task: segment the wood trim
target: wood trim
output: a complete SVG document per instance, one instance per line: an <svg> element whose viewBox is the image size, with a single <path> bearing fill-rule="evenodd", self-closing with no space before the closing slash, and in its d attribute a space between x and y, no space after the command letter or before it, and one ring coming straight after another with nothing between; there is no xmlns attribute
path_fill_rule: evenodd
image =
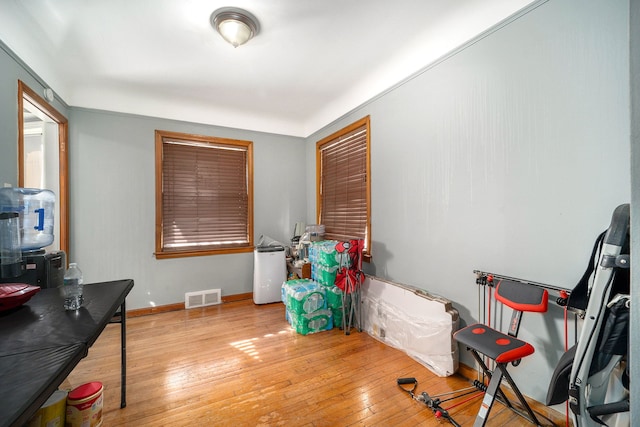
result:
<svg viewBox="0 0 640 427"><path fill-rule="evenodd" d="M222 302L225 303L233 302L252 299L253 298L253 294L254 293L250 292L248 293L238 294L222 297Z"/></svg>
<svg viewBox="0 0 640 427"><path fill-rule="evenodd" d="M162 134L156 130L155 133L155 221L155 254L156 258L162 251L162 220L163 216L162 193Z"/></svg>
<svg viewBox="0 0 640 427"><path fill-rule="evenodd" d="M33 103L38 107L42 107L42 111L46 113L49 117L58 123L66 123L68 122L67 118L58 111L36 92L19 79L18 81L19 92L23 95L26 96L29 101Z"/></svg>
<svg viewBox="0 0 640 427"><path fill-rule="evenodd" d="M59 196L60 201L59 208L60 217L59 222L60 231L59 242L60 247L67 255L67 261L69 258L70 239L69 210L69 185L68 178L69 174L68 163L68 122L58 123L59 137L59 173L60 177L59 182Z"/></svg>
<svg viewBox="0 0 640 427"><path fill-rule="evenodd" d="M316 143L316 221L320 224L320 217L322 206L322 202L320 194L321 178L321 152L322 146L338 138L365 125L367 130L366 139L366 176L367 180L366 185L367 217L366 234L366 251L363 255L363 259L368 262L371 260L371 166L371 133L370 116L368 115L360 119L322 139Z"/></svg>
<svg viewBox="0 0 640 427"><path fill-rule="evenodd" d="M142 316L167 312L174 311L185 310L185 303L177 303L175 304L165 305L161 306L141 308L142 309L127 310L127 318L139 317Z"/></svg>
<svg viewBox="0 0 640 427"><path fill-rule="evenodd" d="M320 221L320 217L322 206L322 201L320 193L321 189L321 162L322 154L320 148L320 142L324 140L322 140L316 143L316 222L319 223Z"/></svg>
<svg viewBox="0 0 640 427"><path fill-rule="evenodd" d="M176 303L161 306L140 308L140 309L127 310L127 318L137 317L167 312L185 310L185 303ZM238 294L222 297L222 303L228 303L253 299L253 292Z"/></svg>
<svg viewBox="0 0 640 427"><path fill-rule="evenodd" d="M253 250L254 242L254 179L253 170L254 166L253 159L253 144L251 141L247 146L247 177L248 181L247 185L248 191L248 219L248 235L249 249Z"/></svg>
<svg viewBox="0 0 640 427"><path fill-rule="evenodd" d="M18 158L18 187L24 187L24 176L25 174L24 165L24 97L23 93L26 86L19 79L18 82L17 106L18 110Z"/></svg>
<svg viewBox="0 0 640 427"><path fill-rule="evenodd" d="M59 222L60 232L58 238L60 249L67 254L67 260L70 259L69 248L69 208L68 185L68 119L58 111L44 99L22 81L18 80L18 181L18 187L24 187L24 117L23 113L24 105L23 101L25 97L40 110L58 124L59 172L59 188L58 195Z"/></svg>
<svg viewBox="0 0 640 427"><path fill-rule="evenodd" d="M535 413L543 416L551 421L556 425L566 425L566 418L565 414L559 412L527 396L524 396L527 402ZM459 363L459 367L456 373L470 381L478 379L478 371L475 369L463 363ZM512 402L517 402L517 398L507 382L502 382L500 386L507 396ZM570 419L570 425L574 425L573 424ZM489 415L490 420L491 415Z"/></svg>
<svg viewBox="0 0 640 427"><path fill-rule="evenodd" d="M371 182L372 178L371 167L371 133L370 116L366 116L364 119L366 122L367 131L366 146L366 166L367 170L366 177L367 180L366 185L367 217L367 226L366 237L367 241L365 243L366 251L363 255L363 260L370 262L372 257L371 226L372 205L371 204Z"/></svg>
<svg viewBox="0 0 640 427"><path fill-rule="evenodd" d="M163 259L241 253L254 251L254 218L253 205L254 201L253 148L253 141L225 138L160 130L155 130L155 249L154 256L158 259ZM163 251L163 223L164 219L163 208L163 176L162 172L163 162L163 146L165 138L176 141L197 142L215 145L244 147L246 155L247 179L247 232L248 244L243 246L214 249L175 251Z"/></svg>
<svg viewBox="0 0 640 427"><path fill-rule="evenodd" d="M218 255L229 254L246 253L254 251L254 246L250 246L248 247L228 248L219 250L185 251L163 252L155 252L154 255L157 259L164 259L177 258L188 257L201 256Z"/></svg>
<svg viewBox="0 0 640 427"><path fill-rule="evenodd" d="M219 143L225 145L233 145L245 147L253 145L252 141L226 138L203 135L185 133L161 130L156 130L156 136L160 136L160 138L168 138L174 140L191 142L190 141L209 143Z"/></svg>

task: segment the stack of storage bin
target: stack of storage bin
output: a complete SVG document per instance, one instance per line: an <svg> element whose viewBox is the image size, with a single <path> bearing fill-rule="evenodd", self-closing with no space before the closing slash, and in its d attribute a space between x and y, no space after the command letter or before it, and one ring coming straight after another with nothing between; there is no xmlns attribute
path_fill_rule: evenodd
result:
<svg viewBox="0 0 640 427"><path fill-rule="evenodd" d="M312 242L309 248L309 260L311 264L311 278L323 286L334 286L335 282L336 273L340 265L340 259L341 255L335 249L337 241L327 240L328 241Z"/></svg>
<svg viewBox="0 0 640 427"><path fill-rule="evenodd" d="M327 308L333 313L333 321L335 326L342 326L343 311L342 292L335 284L336 274L342 263L348 265L349 257L341 254L336 251L336 245L340 242L331 240L326 241L312 242L309 248L309 259L311 263L311 274L312 278L325 289Z"/></svg>
<svg viewBox="0 0 640 427"><path fill-rule="evenodd" d="M305 335L331 329L333 328L333 318L332 311L327 308L327 296L325 288L312 280L304 279L285 281L282 286L282 300L286 307L286 318L296 332L300 334Z"/></svg>

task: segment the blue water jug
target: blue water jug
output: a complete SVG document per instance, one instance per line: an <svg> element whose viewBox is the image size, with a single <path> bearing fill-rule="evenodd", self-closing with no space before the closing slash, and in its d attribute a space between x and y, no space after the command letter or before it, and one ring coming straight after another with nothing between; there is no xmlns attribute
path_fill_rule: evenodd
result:
<svg viewBox="0 0 640 427"><path fill-rule="evenodd" d="M50 190L30 188L0 188L0 212L18 212L20 220L21 250L26 251L37 250L43 248L52 244L54 239L54 219L55 197L54 193Z"/></svg>

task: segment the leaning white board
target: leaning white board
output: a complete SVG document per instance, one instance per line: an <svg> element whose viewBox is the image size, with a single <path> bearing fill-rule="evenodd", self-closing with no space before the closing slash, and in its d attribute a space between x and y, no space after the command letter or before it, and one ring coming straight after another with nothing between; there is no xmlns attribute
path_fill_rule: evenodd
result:
<svg viewBox="0 0 640 427"><path fill-rule="evenodd" d="M402 350L439 376L450 376L458 369L458 348L451 335L457 330L459 321L458 312L447 299L429 294L423 290L402 284L396 283L372 276L367 276L362 288L364 328L371 335L383 342Z"/></svg>

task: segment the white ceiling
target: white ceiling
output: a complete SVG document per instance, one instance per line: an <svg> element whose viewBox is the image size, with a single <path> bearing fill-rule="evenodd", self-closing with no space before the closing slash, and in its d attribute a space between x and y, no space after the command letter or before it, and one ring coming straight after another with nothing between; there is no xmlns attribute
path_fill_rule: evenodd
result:
<svg viewBox="0 0 640 427"><path fill-rule="evenodd" d="M237 1L201 0L0 0L0 39L39 75L68 105L189 121L304 137L422 69L430 63L531 3L533 0L244 0ZM226 6L241 7L256 15L262 30L252 41L235 49L224 41L210 26L210 15L214 10Z"/></svg>

